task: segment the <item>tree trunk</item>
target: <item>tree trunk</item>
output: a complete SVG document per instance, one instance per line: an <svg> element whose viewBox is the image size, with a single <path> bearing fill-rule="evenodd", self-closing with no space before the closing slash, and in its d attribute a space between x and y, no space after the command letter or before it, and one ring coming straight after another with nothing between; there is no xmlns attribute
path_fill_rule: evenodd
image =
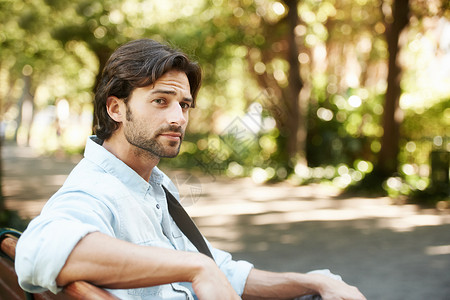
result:
<svg viewBox="0 0 450 300"><path fill-rule="evenodd" d="M293 162L301 162L306 163L306 122L304 121L304 117L300 108L300 93L303 86L303 83L300 76L300 65L298 59L299 53L295 33L295 28L298 24L298 19L297 0L286 0L285 2L288 7L287 21L289 29L288 32L288 42L289 46L287 56L289 67L288 82L289 80L287 105L288 109L288 116L286 125L288 130L287 149L289 159Z"/></svg>
<svg viewBox="0 0 450 300"><path fill-rule="evenodd" d="M0 224L2 221L3 217L6 213L6 209L4 201L3 190L3 152L4 133L3 128L0 128ZM7 103L12 91L12 79L10 78L9 90L5 98L4 97L0 97L0 127L2 123L3 125L4 119L4 114L8 107Z"/></svg>
<svg viewBox="0 0 450 300"><path fill-rule="evenodd" d="M5 206L3 194L3 158L2 151L3 141L3 137L0 133L0 216L4 213L5 209Z"/></svg>
<svg viewBox="0 0 450 300"><path fill-rule="evenodd" d="M400 81L401 79L401 68L398 60L399 48L399 38L402 31L409 23L409 0L395 0L393 4L393 22L387 27L386 34L389 55L388 66L387 91L386 91L384 108L383 123L384 134L381 140L381 148L377 165L375 170L383 177L388 177L397 171L397 158L399 150L400 126L402 121L401 110L399 106L399 100L401 93Z"/></svg>
<svg viewBox="0 0 450 300"><path fill-rule="evenodd" d="M31 127L31 123L33 118L33 96L31 91L31 87L32 83L31 80L31 76L23 76L24 85L22 89L22 93L19 99L17 104L19 113L16 118L16 122L17 126L15 130L14 137L14 141L17 142L18 135L19 129L23 126L27 126L27 136L26 143L28 146L29 138L29 132Z"/></svg>

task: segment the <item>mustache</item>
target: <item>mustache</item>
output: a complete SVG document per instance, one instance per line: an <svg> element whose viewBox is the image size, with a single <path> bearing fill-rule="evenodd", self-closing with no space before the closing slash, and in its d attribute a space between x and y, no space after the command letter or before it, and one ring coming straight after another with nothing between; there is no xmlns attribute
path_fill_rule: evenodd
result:
<svg viewBox="0 0 450 300"><path fill-rule="evenodd" d="M172 132L179 133L183 136L182 137L184 136L184 131L182 127L181 126L173 125L170 125L163 127L158 130L155 135L158 135L163 134L168 132Z"/></svg>

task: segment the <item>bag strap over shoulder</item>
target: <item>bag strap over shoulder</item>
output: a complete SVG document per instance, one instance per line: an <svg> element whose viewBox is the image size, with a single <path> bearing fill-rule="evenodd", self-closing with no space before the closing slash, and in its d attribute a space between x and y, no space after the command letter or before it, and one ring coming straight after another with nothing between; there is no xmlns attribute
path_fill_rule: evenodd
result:
<svg viewBox="0 0 450 300"><path fill-rule="evenodd" d="M170 214L177 225L180 229L198 250L199 252L204 254L214 259L203 237L199 231L196 225L176 198L169 192L167 188L163 186L166 195L166 199L168 204L168 209Z"/></svg>

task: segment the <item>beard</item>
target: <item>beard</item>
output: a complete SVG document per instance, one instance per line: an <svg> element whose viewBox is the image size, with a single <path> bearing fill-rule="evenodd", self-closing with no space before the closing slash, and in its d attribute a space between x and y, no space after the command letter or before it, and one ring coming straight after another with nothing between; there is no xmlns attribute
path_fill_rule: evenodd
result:
<svg viewBox="0 0 450 300"><path fill-rule="evenodd" d="M150 132L145 129L146 128L143 121L137 120L134 117L130 109L127 106L126 114L127 124L124 128L124 134L127 141L132 145L152 156L160 158L172 158L178 155L184 135L184 131L182 127L177 125L169 125L161 127L154 132ZM174 132L182 134L179 141L168 141L166 146L157 140L158 136L168 132Z"/></svg>

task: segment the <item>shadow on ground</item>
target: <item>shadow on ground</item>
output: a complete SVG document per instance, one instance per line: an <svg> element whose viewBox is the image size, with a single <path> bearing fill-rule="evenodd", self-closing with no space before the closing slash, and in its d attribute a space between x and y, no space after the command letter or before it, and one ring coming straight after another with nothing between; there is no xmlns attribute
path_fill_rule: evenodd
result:
<svg viewBox="0 0 450 300"><path fill-rule="evenodd" d="M234 258L252 261L259 268L276 271L294 271L303 272L314 269L328 268L342 276L347 282L357 286L370 299L450 299L450 245L450 225L416 227L407 231L397 231L387 228L379 228L379 220L370 219L346 221L312 221L281 224L253 225L247 215L237 219L235 224L226 230L231 232L232 238L227 238L227 234L211 237L213 244L219 244L227 248L227 244L235 248Z"/></svg>

